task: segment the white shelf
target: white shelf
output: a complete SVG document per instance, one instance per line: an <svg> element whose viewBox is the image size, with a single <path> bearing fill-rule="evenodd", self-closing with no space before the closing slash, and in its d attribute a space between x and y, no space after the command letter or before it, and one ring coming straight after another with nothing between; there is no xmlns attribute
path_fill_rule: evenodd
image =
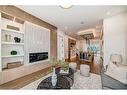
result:
<svg viewBox="0 0 127 95"><path fill-rule="evenodd" d="M5 55L7 56L2 56L2 58L6 58L17 57L23 57L25 55Z"/></svg>
<svg viewBox="0 0 127 95"><path fill-rule="evenodd" d="M7 67L7 63L18 61L20 61L24 62L24 41L23 43L24 39L24 24L16 23L12 23L12 21L8 19L2 18L1 15L2 15L0 12L0 25L1 23L0 27L1 25L0 30L0 44L1 42L0 47L0 71L2 71L2 68L6 68ZM12 25L13 28L13 26L18 28L17 29L19 28L19 30L17 30L7 28L7 25ZM17 37L21 39L21 42L19 43L15 43L14 37ZM11 55L11 53L9 53L13 50L19 51L18 52L18 54L16 55Z"/></svg>
<svg viewBox="0 0 127 95"><path fill-rule="evenodd" d="M2 42L3 45L24 45L24 43L20 43L10 42Z"/></svg>
<svg viewBox="0 0 127 95"><path fill-rule="evenodd" d="M0 29L3 31L13 32L21 34L24 34L24 32L13 30L5 28Z"/></svg>

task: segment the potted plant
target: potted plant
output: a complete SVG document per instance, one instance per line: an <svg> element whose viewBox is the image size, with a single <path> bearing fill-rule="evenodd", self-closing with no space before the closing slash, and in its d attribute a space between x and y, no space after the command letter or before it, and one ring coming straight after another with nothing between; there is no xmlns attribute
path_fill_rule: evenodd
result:
<svg viewBox="0 0 127 95"><path fill-rule="evenodd" d="M69 69L69 63L65 61L62 61L61 66L60 74L61 73L68 73Z"/></svg>
<svg viewBox="0 0 127 95"><path fill-rule="evenodd" d="M51 64L52 62L52 68L56 68L60 67L60 73L68 73L69 69L69 63L63 60L57 60L56 58L52 58Z"/></svg>

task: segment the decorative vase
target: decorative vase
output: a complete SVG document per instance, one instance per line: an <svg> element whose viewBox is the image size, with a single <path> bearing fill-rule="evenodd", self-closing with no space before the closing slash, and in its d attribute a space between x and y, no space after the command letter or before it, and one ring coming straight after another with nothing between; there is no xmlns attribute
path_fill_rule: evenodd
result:
<svg viewBox="0 0 127 95"><path fill-rule="evenodd" d="M14 37L15 43L20 43L21 39L17 37Z"/></svg>
<svg viewBox="0 0 127 95"><path fill-rule="evenodd" d="M6 42L10 42L11 40L11 35L5 34L5 40Z"/></svg>
<svg viewBox="0 0 127 95"><path fill-rule="evenodd" d="M52 78L51 82L52 80L52 86L56 86L57 80L57 76L55 72L55 68L53 68Z"/></svg>
<svg viewBox="0 0 127 95"><path fill-rule="evenodd" d="M17 55L17 51L13 50L9 53L12 55Z"/></svg>

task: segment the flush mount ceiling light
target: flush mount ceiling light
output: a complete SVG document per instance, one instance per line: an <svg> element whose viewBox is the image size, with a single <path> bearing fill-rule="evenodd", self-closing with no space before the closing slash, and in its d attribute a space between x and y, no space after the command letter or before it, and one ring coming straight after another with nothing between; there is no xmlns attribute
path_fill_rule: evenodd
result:
<svg viewBox="0 0 127 95"><path fill-rule="evenodd" d="M60 5L60 7L64 9L68 9L72 7L74 5Z"/></svg>

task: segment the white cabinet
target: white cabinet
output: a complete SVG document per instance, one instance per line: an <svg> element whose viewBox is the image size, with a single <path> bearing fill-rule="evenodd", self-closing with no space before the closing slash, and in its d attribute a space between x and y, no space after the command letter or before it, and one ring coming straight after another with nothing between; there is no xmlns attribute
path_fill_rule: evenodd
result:
<svg viewBox="0 0 127 95"><path fill-rule="evenodd" d="M1 49L0 54L0 71L3 71L1 70L7 68L7 64L10 63L20 61L23 65L24 61L24 24L18 23L11 20L7 19L3 17L2 18L2 13L0 13L0 51ZM16 42L15 39L15 37L18 37L20 40L20 42ZM17 53L16 55L12 55L11 52L12 51L16 51ZM20 30L13 29L16 28Z"/></svg>
<svg viewBox="0 0 127 95"><path fill-rule="evenodd" d="M49 30L45 28L34 24L29 22L25 22L25 63L29 64L29 53L35 53L44 52L48 52L48 57L49 55L48 61L50 58L50 30ZM37 63L39 63L38 61Z"/></svg>

